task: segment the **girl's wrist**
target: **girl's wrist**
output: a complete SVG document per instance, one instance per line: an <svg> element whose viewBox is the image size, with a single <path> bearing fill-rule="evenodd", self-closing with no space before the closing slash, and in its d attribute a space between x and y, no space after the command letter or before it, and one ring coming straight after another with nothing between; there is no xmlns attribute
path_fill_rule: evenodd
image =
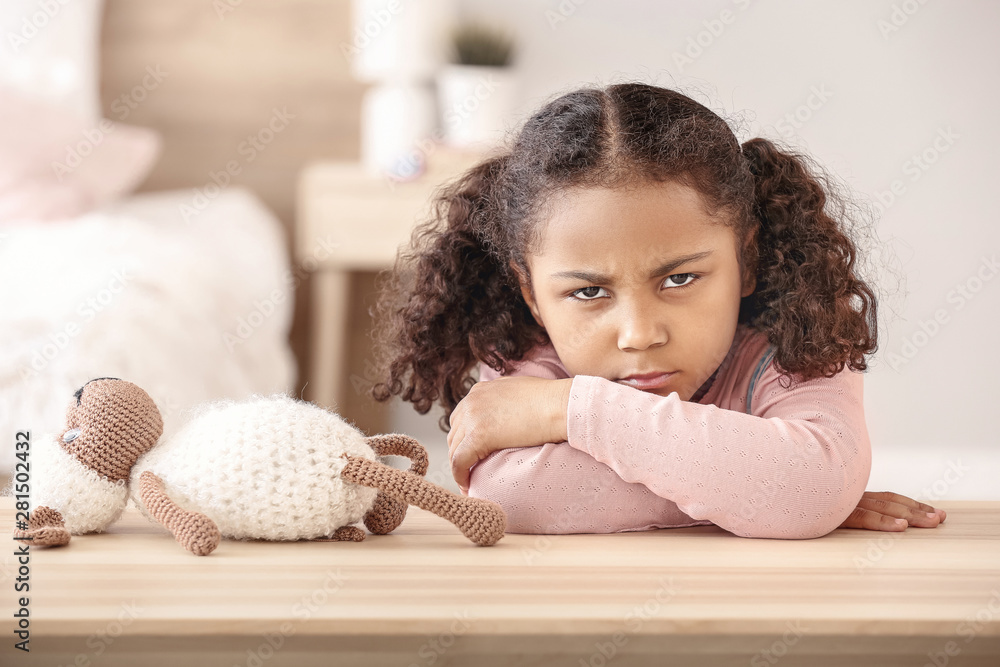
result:
<svg viewBox="0 0 1000 667"><path fill-rule="evenodd" d="M569 399L572 385L572 378L551 380L550 434L549 442L557 443L568 441L568 427L567 420Z"/></svg>

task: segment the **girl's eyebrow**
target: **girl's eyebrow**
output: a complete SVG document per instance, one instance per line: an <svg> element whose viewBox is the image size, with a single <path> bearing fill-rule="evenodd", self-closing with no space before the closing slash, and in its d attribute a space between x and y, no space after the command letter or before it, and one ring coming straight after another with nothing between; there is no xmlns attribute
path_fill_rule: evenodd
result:
<svg viewBox="0 0 1000 667"><path fill-rule="evenodd" d="M681 256L669 260L652 271L649 275L649 280L671 272L677 268L689 262L704 258L712 254L713 250L708 250ZM594 283L604 283L608 284L614 282L612 277L588 271L564 271L551 274L552 279L574 279Z"/></svg>

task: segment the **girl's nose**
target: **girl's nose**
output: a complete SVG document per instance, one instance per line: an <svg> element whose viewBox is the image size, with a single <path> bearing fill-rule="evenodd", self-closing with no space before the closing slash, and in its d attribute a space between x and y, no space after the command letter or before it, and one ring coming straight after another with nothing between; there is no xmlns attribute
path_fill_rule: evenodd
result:
<svg viewBox="0 0 1000 667"><path fill-rule="evenodd" d="M623 313L618 330L618 346L622 351L637 350L643 350L665 344L668 339L666 327L652 315L639 306L627 313Z"/></svg>

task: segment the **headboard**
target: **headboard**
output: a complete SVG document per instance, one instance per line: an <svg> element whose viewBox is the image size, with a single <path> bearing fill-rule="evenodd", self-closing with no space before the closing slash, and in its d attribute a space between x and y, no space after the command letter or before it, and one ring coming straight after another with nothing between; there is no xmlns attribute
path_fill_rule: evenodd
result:
<svg viewBox="0 0 1000 667"><path fill-rule="evenodd" d="M309 161L322 158L357 159L360 154L359 108L365 85L354 80L340 45L350 39L351 3L347 0L169 0L105 0L101 42L101 99L106 118L156 129L163 135L163 151L158 163L138 191L204 187L232 160L239 162L239 172L231 182L251 189L282 219L291 248L295 188L299 170ZM299 360L299 389L308 380L307 331L309 280L298 288L291 344ZM256 146L247 138L258 137Z"/></svg>
<svg viewBox="0 0 1000 667"><path fill-rule="evenodd" d="M243 169L232 181L253 189L288 227L293 219L293 194L298 171L306 161L318 158L358 158L360 149L359 112L364 85L352 79L339 45L350 38L350 3L346 0L257 0L253 2L189 0L106 0L102 27L101 76L102 103L107 118L158 129L165 139L162 157L140 190L201 187L210 182L210 172L222 170L230 159L239 161ZM241 152L241 143L266 128L275 114L292 116L270 142Z"/></svg>

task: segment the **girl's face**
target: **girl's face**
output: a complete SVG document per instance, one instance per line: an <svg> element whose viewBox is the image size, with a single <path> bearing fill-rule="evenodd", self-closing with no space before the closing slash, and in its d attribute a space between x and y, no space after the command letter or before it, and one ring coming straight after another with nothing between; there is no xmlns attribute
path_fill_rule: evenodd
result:
<svg viewBox="0 0 1000 667"><path fill-rule="evenodd" d="M569 375L592 375L619 382L625 376L672 372L660 387L643 389L663 397L677 391L681 400L689 400L721 364L731 346L737 326L740 298L752 294L756 283L742 284L738 261L736 237L731 228L705 214L698 191L673 181L643 185L632 189L573 188L552 202L542 226L541 253L527 256L535 299L522 276L520 289L537 322L544 327Z"/></svg>

